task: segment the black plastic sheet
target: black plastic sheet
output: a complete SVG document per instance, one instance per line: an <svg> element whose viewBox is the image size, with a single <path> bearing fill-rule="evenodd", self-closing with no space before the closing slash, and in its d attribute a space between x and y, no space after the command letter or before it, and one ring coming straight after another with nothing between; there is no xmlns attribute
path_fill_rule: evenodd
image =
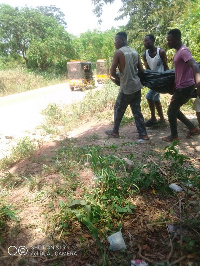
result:
<svg viewBox="0 0 200 266"><path fill-rule="evenodd" d="M144 70L142 77L140 77L141 82L143 86L147 87L157 92L162 93L166 93L173 94L174 89L175 77L175 70L173 69L169 70L168 70L161 72L157 72L150 70ZM195 89L191 96L191 98L196 98L197 96L197 90ZM197 65L200 69L200 62L197 62Z"/></svg>
<svg viewBox="0 0 200 266"><path fill-rule="evenodd" d="M174 69L170 70L167 70L162 72L158 72L150 70L144 70L144 73L140 79L143 86L147 87L157 92L162 93L168 93L172 94L173 92L175 80L175 73Z"/></svg>
<svg viewBox="0 0 200 266"><path fill-rule="evenodd" d="M174 87L175 81L175 71L174 69L168 70L162 72L158 72L151 70L147 69L149 70L144 70L143 74L140 77L141 82L143 86L147 87L159 93L162 93L167 94L165 93L173 94L174 89L176 88ZM115 84L119 86L120 85L120 81L118 77L118 79L114 79L112 76L111 79ZM191 96L191 98L196 98L197 96L197 91L196 88ZM197 64L200 69L200 63L197 63Z"/></svg>

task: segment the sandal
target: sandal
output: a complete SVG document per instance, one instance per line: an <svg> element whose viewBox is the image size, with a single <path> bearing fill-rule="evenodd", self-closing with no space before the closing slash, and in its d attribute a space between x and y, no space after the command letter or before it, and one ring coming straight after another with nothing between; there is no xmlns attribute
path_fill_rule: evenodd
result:
<svg viewBox="0 0 200 266"><path fill-rule="evenodd" d="M108 130L105 132L109 137L118 138L119 138L119 134L118 133L114 133L113 130Z"/></svg>
<svg viewBox="0 0 200 266"><path fill-rule="evenodd" d="M155 121L153 121L150 119L146 121L145 124L146 127L150 127L156 124L157 124L157 120Z"/></svg>
<svg viewBox="0 0 200 266"><path fill-rule="evenodd" d="M194 135L197 135L199 132L199 128L194 128L192 129L191 129L188 133L186 137L189 138Z"/></svg>
<svg viewBox="0 0 200 266"><path fill-rule="evenodd" d="M141 135L139 139L145 140L149 140L149 139L148 135Z"/></svg>
<svg viewBox="0 0 200 266"><path fill-rule="evenodd" d="M163 141L170 142L177 140L179 140L179 138L177 137L173 137L170 135L171 136L163 137L162 139Z"/></svg>

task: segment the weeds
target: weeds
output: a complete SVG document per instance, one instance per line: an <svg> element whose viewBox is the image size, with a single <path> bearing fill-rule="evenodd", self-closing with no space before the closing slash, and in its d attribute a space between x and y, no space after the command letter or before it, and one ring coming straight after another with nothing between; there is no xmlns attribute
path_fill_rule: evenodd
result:
<svg viewBox="0 0 200 266"><path fill-rule="evenodd" d="M32 73L22 68L14 68L16 69L2 70L0 72L1 81L0 84L0 96L4 96L8 95L27 91L43 87L54 84L63 82L63 79L53 78L50 75L46 77L47 76L42 76L41 74L37 74L33 72Z"/></svg>
<svg viewBox="0 0 200 266"><path fill-rule="evenodd" d="M33 140L32 141L29 137L25 137L21 139L20 139L15 146L12 146L11 151L9 155L5 157L0 160L0 166L1 168L5 168L10 166L18 161L22 159L29 158L35 152L38 147L39 144Z"/></svg>
<svg viewBox="0 0 200 266"><path fill-rule="evenodd" d="M137 148L130 142L100 146L94 145L91 141L98 140L98 135L94 134L86 138L90 145L81 146L76 139L67 139L60 143L60 147L48 165L42 165L41 176L36 174L16 176L8 173L1 179L1 186L10 189L25 187L36 195L31 203L43 207L43 213L47 224L45 230L54 242L66 243L71 247L78 250L88 262L92 262L101 265L118 265L123 260L127 260L125 265L130 264L130 257L138 255L138 243L148 248L146 254L155 253L159 250L161 242L165 243L165 250L167 250L166 240L169 236L163 228L165 223L175 222L183 228L188 230L188 234L182 237L182 243L174 240L175 257L179 252L180 246L185 255L194 252L197 259L199 259L198 251L199 247L199 199L200 179L197 171L188 158L179 152L176 142L166 147L164 151L147 150L138 158ZM47 121L44 127L57 134L62 126L66 132L81 123L92 118L98 119L102 117L110 118L113 113L113 106L118 90L114 86L98 91L89 91L83 103L65 107L50 104L45 111ZM124 229L127 246L129 249L127 253L118 252L113 255L108 250L106 238L112 233ZM7 160L7 165L31 155L37 147L27 138L18 143L12 151L10 160ZM182 193L173 193L167 186L172 182L177 182L184 188ZM133 122L128 109L123 123ZM127 167L124 155L134 163L131 167ZM181 213L178 207L179 199L181 202ZM156 251L153 247L157 242ZM145 242L150 241L149 247ZM6 216L5 221L10 217Z"/></svg>
<svg viewBox="0 0 200 266"><path fill-rule="evenodd" d="M101 90L89 90L85 97L84 101L63 107L63 106L54 105L50 105L45 109L43 113L46 117L46 123L41 127L47 132L49 132L49 127L50 129L54 126L63 126L62 131L66 132L80 125L80 121L90 121L94 117L99 120L103 115L105 119L105 114L107 111L107 118L112 116L111 110L113 112L114 102L118 92L115 87L110 82L109 85Z"/></svg>
<svg viewBox="0 0 200 266"><path fill-rule="evenodd" d="M3 241L3 234L7 228L8 227L7 222L12 221L10 220L14 220L16 223L17 221L16 215L15 217L16 212L14 211L12 206L2 205L0 207L0 243L4 242Z"/></svg>

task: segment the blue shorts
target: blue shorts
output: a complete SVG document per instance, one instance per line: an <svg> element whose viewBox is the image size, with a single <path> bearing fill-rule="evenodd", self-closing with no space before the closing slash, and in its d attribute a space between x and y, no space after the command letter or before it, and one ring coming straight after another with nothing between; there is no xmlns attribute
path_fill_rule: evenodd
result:
<svg viewBox="0 0 200 266"><path fill-rule="evenodd" d="M157 92L150 89L149 90L146 95L146 99L152 100L155 101L159 101L160 99L160 94Z"/></svg>

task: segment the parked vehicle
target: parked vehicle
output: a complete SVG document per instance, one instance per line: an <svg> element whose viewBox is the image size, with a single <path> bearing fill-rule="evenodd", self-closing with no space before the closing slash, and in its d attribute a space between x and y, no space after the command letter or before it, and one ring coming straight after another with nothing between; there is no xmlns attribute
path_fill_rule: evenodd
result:
<svg viewBox="0 0 200 266"><path fill-rule="evenodd" d="M100 59L96 61L96 77L97 83L102 83L109 79L109 69L107 61L104 59Z"/></svg>
<svg viewBox="0 0 200 266"><path fill-rule="evenodd" d="M91 62L85 61L74 61L67 62L68 78L69 86L72 92L75 89L81 89L86 88L94 84L93 75L92 73Z"/></svg>

